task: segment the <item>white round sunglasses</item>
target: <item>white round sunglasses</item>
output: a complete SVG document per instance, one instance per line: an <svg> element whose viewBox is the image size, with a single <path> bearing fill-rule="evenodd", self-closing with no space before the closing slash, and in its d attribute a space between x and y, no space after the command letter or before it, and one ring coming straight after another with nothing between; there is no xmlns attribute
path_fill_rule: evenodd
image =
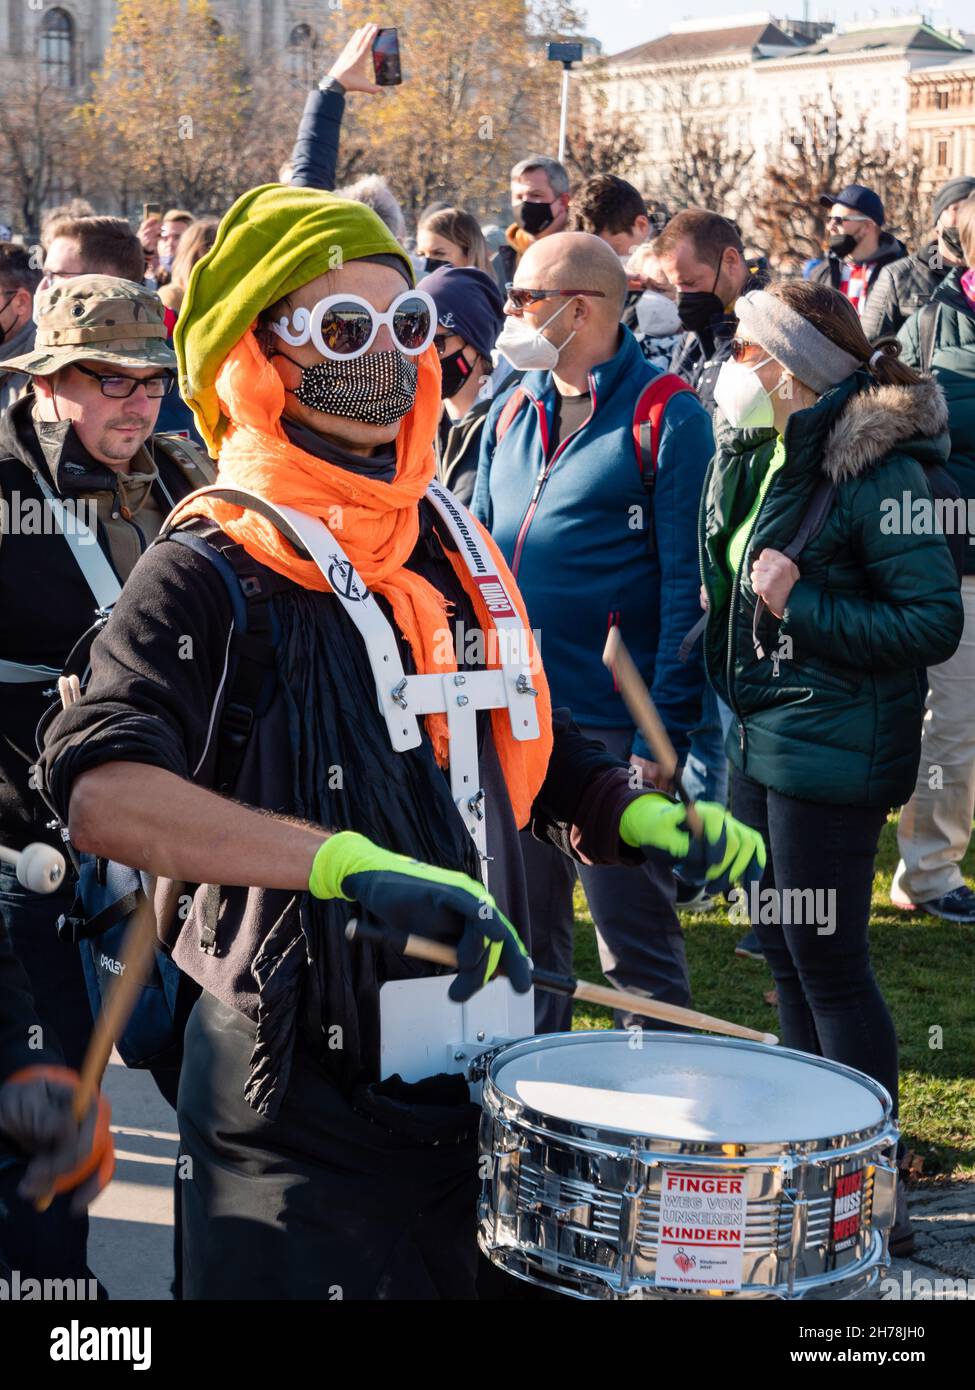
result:
<svg viewBox="0 0 975 1390"><path fill-rule="evenodd" d="M368 351L383 325L387 325L398 348L407 355L420 355L431 345L437 328L437 310L433 299L423 290L408 290L399 295L385 312L380 312L365 299L353 294L335 294L320 300L311 311L303 307L297 308L290 320L285 316L270 325L271 331L292 346L302 346L310 341L322 356L333 361L348 361L359 357Z"/></svg>

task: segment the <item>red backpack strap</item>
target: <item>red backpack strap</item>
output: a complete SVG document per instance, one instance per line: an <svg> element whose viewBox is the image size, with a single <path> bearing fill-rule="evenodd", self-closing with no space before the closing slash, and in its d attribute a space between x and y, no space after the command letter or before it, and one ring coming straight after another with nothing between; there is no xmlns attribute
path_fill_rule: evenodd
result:
<svg viewBox="0 0 975 1390"><path fill-rule="evenodd" d="M692 387L674 373L663 373L652 380L641 393L635 406L633 418L633 436L637 463L644 485L648 492L652 492L658 465L658 457L663 415L670 400L679 393L693 391Z"/></svg>
<svg viewBox="0 0 975 1390"><path fill-rule="evenodd" d="M507 400L498 418L496 429L496 444L500 444L504 436L516 417L527 398L526 393L523 389L517 388Z"/></svg>

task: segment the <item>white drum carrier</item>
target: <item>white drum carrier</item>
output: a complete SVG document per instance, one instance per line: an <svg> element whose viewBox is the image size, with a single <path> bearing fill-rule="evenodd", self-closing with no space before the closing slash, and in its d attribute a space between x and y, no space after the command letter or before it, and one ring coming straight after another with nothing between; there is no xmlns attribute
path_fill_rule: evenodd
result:
<svg viewBox="0 0 975 1390"><path fill-rule="evenodd" d="M748 1042L679 1034L569 1033L527 1040L498 1050L485 1063L480 1149L484 1178L479 1206L479 1245L492 1261L515 1276L581 1299L714 1297L851 1299L872 1286L887 1262L887 1240L895 1207L897 1130L886 1089L856 1070L798 1052Z"/></svg>

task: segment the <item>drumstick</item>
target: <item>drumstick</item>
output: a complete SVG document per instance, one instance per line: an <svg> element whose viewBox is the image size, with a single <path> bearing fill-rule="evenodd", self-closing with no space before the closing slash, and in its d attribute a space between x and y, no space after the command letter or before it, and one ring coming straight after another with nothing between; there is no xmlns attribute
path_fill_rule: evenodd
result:
<svg viewBox="0 0 975 1390"><path fill-rule="evenodd" d="M703 1030L771 1045L778 1044L776 1035L755 1030L690 1009L651 999L631 991L624 991L544 971L532 969L533 984L542 989L569 995L575 999ZM451 946L417 934L404 934L352 918L345 928L346 938L351 941L358 936L387 946L401 954L457 969L458 963L457 951Z"/></svg>
<svg viewBox="0 0 975 1390"><path fill-rule="evenodd" d="M72 1099L72 1115L80 1126L95 1100L115 1042L127 1022L135 1004L138 993L148 973L156 938L156 922L153 902L148 895L143 895L134 912L119 955L120 970L109 990L95 1022L92 1034L81 1068L78 1087ZM66 708L80 698L80 689L77 677L59 678L58 685L62 706ZM49 1208L55 1194L51 1191L35 1200L35 1206L40 1212Z"/></svg>
<svg viewBox="0 0 975 1390"><path fill-rule="evenodd" d="M95 1021L93 1032L81 1067L78 1087L72 1099L72 1115L80 1126L95 1100L114 1045L128 1021L151 964L156 938L156 925L154 905L150 897L144 894L134 912L119 955L120 971L109 988L101 1009ZM52 1191L37 1199L34 1206L43 1212L55 1197Z"/></svg>
<svg viewBox="0 0 975 1390"><path fill-rule="evenodd" d="M612 671L631 717L653 752L654 759L666 777L673 785L681 801L687 809L686 816L688 827L696 839L703 836L703 825L682 784L676 753L647 688L624 643L618 627L612 626L608 633L603 654L603 664Z"/></svg>

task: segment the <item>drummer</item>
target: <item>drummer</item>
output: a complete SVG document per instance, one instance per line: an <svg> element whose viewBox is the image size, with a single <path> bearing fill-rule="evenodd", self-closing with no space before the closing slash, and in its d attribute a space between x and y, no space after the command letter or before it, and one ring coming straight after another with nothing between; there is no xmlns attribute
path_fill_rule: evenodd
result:
<svg viewBox="0 0 975 1390"><path fill-rule="evenodd" d="M380 1079L380 986L408 979L418 1029L425 1025L421 977L433 968L342 936L354 900L380 923L407 924L457 946L462 964L450 996L468 998L500 970L517 992L530 988L525 897L517 830L527 823L581 861L638 864L646 847L680 858L689 848L683 808L663 794L630 789L627 768L579 733L566 710L552 712L538 654L530 650L539 737L516 742L506 710L479 716L479 772L486 803L491 894L484 887L476 847L450 795L445 716L426 716L419 748L393 753L361 637L319 570L257 512L201 498L189 523L196 546L162 540L145 555L93 649L91 686L51 727L41 767L76 847L196 888L190 915L159 926L177 961L204 989L187 1027L178 1114L182 1150L193 1162L181 1191L184 1295L193 1298L474 1298L478 1260L473 1236L476 1112L461 1072L412 1083ZM223 219L213 249L193 270L175 337L183 388L226 485L248 488L327 525L393 627L406 672L451 669L451 622L490 634L494 619L425 492L432 479L441 390L433 305L414 292L411 261L371 209L315 190L268 185L243 195ZM726 881L765 861L762 840L718 808L703 805L709 878ZM488 536L459 508L467 532L528 625L514 582ZM246 580L248 639L235 639L226 565ZM233 778L226 778L226 745L237 748ZM242 690L242 670L263 677Z"/></svg>

